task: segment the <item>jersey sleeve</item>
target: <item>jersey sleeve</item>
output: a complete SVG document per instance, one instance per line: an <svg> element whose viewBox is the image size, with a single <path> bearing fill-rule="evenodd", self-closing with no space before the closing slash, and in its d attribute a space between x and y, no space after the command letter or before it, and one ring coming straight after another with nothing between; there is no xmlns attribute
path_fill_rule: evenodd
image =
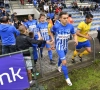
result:
<svg viewBox="0 0 100 90"><path fill-rule="evenodd" d="M75 34L76 33L73 25L70 32L71 34Z"/></svg>
<svg viewBox="0 0 100 90"><path fill-rule="evenodd" d="M82 22L80 22L77 28L78 30L82 30L83 26Z"/></svg>

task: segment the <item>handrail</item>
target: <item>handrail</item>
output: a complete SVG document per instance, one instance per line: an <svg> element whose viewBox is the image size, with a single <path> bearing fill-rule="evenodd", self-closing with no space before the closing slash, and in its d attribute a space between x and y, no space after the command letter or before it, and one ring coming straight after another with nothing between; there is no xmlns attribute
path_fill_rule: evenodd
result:
<svg viewBox="0 0 100 90"><path fill-rule="evenodd" d="M93 59L95 62L95 37L94 39L91 35L90 37L92 38L93 44Z"/></svg>
<svg viewBox="0 0 100 90"><path fill-rule="evenodd" d="M41 59L41 57L40 53L41 55L40 50L42 48L38 48L38 52L39 56L38 54L39 58L40 70L41 76L44 77L43 72Z"/></svg>
<svg viewBox="0 0 100 90"><path fill-rule="evenodd" d="M0 57L8 56L11 55L21 53L28 51L30 50L28 49L24 50L19 51L6 54L0 55Z"/></svg>

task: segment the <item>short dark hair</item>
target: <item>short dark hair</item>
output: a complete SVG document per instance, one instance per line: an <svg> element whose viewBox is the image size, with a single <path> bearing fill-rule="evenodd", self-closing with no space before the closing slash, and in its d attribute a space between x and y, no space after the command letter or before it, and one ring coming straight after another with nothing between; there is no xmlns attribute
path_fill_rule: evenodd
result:
<svg viewBox="0 0 100 90"><path fill-rule="evenodd" d="M69 14L66 12L60 12L59 17L61 17L63 15Z"/></svg>
<svg viewBox="0 0 100 90"><path fill-rule="evenodd" d="M3 23L7 23L9 19L7 16L3 16L5 17L2 17L1 22Z"/></svg>
<svg viewBox="0 0 100 90"><path fill-rule="evenodd" d="M72 17L71 13L70 15L69 13L69 17Z"/></svg>
<svg viewBox="0 0 100 90"><path fill-rule="evenodd" d="M47 19L50 19L50 17L47 17Z"/></svg>
<svg viewBox="0 0 100 90"><path fill-rule="evenodd" d="M86 18L90 19L88 18L93 18L93 15L92 14L88 14L87 13Z"/></svg>
<svg viewBox="0 0 100 90"><path fill-rule="evenodd" d="M40 14L40 18L39 16L40 19L43 15L45 18L45 14Z"/></svg>

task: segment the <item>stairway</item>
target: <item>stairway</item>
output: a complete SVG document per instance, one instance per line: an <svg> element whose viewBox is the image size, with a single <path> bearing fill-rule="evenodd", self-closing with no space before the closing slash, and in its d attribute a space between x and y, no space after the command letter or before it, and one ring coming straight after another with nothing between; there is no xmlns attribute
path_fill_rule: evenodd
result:
<svg viewBox="0 0 100 90"><path fill-rule="evenodd" d="M10 1L10 7L11 15L14 11L15 13L16 11L17 15L23 15L34 14L34 18L37 19L38 19L38 18L40 14L40 12L32 5L34 4L30 4L26 1L28 0L24 0L24 5L21 5L20 0L16 0L18 1Z"/></svg>

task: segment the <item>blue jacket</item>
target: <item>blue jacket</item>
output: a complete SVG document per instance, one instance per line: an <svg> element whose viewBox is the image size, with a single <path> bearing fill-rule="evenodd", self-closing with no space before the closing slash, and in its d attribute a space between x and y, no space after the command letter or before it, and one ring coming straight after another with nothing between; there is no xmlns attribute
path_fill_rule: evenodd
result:
<svg viewBox="0 0 100 90"><path fill-rule="evenodd" d="M47 13L47 17L50 17L52 20L54 17L54 13Z"/></svg>
<svg viewBox="0 0 100 90"><path fill-rule="evenodd" d="M2 41L2 45L15 45L16 43L15 35L19 35L20 33L14 26L7 24L0 24L0 36Z"/></svg>

